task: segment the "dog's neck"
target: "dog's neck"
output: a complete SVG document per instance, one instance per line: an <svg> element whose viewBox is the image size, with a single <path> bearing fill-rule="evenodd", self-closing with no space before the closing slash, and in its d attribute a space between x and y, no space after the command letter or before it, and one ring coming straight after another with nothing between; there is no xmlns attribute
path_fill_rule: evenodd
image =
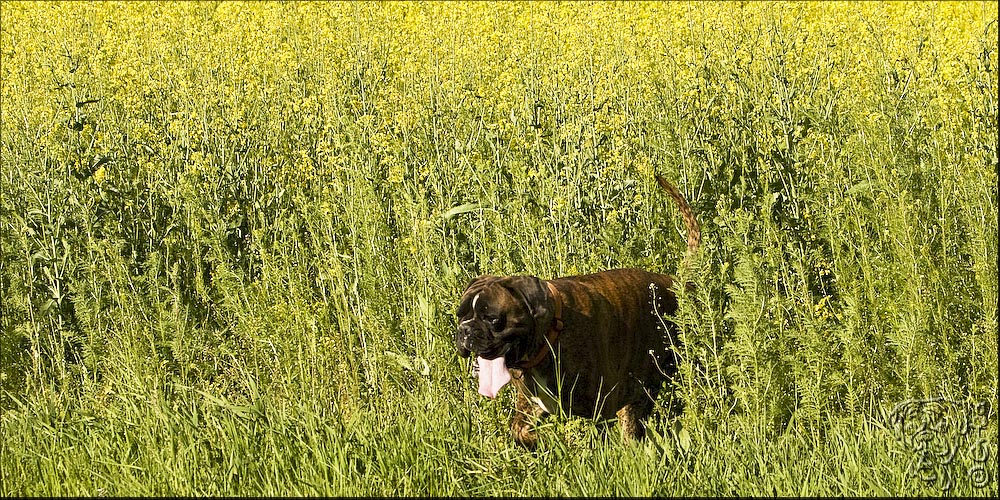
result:
<svg viewBox="0 0 1000 500"><path fill-rule="evenodd" d="M536 366L543 361L550 350L550 347L554 345L559 334L563 328L562 311L562 299L556 287L551 282L545 281L553 300L553 318L551 326L539 348L535 355L526 362L518 366L523 370L527 370Z"/></svg>

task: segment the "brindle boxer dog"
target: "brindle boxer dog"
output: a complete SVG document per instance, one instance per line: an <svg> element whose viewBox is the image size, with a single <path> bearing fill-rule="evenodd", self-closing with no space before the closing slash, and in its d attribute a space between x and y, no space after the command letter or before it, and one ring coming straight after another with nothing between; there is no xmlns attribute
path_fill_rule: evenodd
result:
<svg viewBox="0 0 1000 500"><path fill-rule="evenodd" d="M674 325L660 317L674 314L677 306L672 277L636 269L617 269L594 274L545 280L532 276L481 276L471 281L463 294L457 313L459 325L454 336L459 356L466 357L475 352L479 369L479 393L493 399L504 385L512 380L517 389L515 413L510 426L515 442L533 449L538 438L531 428L534 420L561 410L573 415L604 419L617 416L624 436L641 440L645 434L644 420L650 415L662 383L677 370L672 346L678 341ZM687 227L688 256L696 251L700 242L700 228L688 203L676 188L657 174L657 181L677 204Z"/></svg>

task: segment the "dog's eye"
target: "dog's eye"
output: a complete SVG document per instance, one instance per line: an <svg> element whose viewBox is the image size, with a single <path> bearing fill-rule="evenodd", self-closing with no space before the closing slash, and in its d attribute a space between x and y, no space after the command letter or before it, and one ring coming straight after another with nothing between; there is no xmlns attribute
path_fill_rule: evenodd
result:
<svg viewBox="0 0 1000 500"><path fill-rule="evenodd" d="M493 329L498 331L503 329L504 325L504 320L501 316L489 319L489 322L493 328Z"/></svg>

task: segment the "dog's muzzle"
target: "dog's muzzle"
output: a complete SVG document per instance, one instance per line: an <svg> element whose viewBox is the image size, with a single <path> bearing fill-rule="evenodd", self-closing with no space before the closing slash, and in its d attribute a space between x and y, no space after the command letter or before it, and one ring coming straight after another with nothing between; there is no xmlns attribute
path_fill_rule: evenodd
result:
<svg viewBox="0 0 1000 500"><path fill-rule="evenodd" d="M457 329L455 333L455 342L458 354L461 357L466 358L470 356L472 348L471 338L471 328L466 324L461 324Z"/></svg>

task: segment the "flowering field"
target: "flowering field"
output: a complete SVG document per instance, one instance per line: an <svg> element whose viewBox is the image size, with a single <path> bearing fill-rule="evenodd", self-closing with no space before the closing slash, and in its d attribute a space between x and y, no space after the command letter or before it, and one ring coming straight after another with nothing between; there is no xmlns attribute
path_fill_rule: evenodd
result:
<svg viewBox="0 0 1000 500"><path fill-rule="evenodd" d="M0 15L0 495L953 495L997 496L998 285L997 3L937 3L461 3L3 2ZM516 448L508 436L511 389L495 401L483 400L451 341L458 299L468 280L480 274L531 274L546 278L628 266L676 274L685 247L681 217L651 179L656 172L676 182L702 223L703 252L688 276L698 291L681 297L681 374L659 400L648 440L623 443L616 429L569 417L547 420L536 453Z"/></svg>

